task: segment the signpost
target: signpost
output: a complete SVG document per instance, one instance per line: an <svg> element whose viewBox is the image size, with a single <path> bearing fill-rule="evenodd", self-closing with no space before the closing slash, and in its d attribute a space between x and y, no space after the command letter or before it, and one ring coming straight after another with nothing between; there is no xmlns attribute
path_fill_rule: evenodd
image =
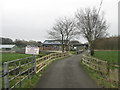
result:
<svg viewBox="0 0 120 90"><path fill-rule="evenodd" d="M32 56L33 58L33 55L38 55L39 53L39 47L35 47L27 46L26 45L25 54L32 54ZM34 61L34 70L36 73L36 56L35 56ZM32 60L33 62L33 59Z"/></svg>
<svg viewBox="0 0 120 90"><path fill-rule="evenodd" d="M38 55L39 53L39 47L35 47L27 46L26 45L25 54L33 54Z"/></svg>

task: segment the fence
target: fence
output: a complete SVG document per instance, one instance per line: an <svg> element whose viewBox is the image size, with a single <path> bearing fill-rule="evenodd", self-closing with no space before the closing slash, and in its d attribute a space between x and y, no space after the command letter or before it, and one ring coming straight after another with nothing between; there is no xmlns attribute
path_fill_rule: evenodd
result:
<svg viewBox="0 0 120 90"><path fill-rule="evenodd" d="M36 65L37 63L36 68L36 73L37 73L43 69L45 66L46 68L46 64L47 65L56 59L62 57L70 55L67 53L53 53L48 55L47 55L40 58L36 59Z"/></svg>
<svg viewBox="0 0 120 90"><path fill-rule="evenodd" d="M109 61L105 61L94 58L90 56L83 55L81 61L82 63L88 67L96 72L98 76L99 75L102 79L103 78L107 81L114 87L119 87L120 83L118 77L119 70L119 66L117 65L112 65L114 64L107 62Z"/></svg>
<svg viewBox="0 0 120 90"><path fill-rule="evenodd" d="M16 60L10 61L4 63L4 75L1 77L4 77L4 88L8 88L10 89L14 88L18 87L17 88L21 87L22 81L26 79L27 77L28 79L31 78L32 75L39 72L50 63L55 60L61 57L67 56L70 54L66 52L67 53L53 53L36 59L36 56L33 56L29 57Z"/></svg>
<svg viewBox="0 0 120 90"><path fill-rule="evenodd" d="M35 67L36 69L35 64L36 60L35 59L36 56L33 56L29 57L16 60L10 61L4 63L4 88L10 88L11 89L16 87L17 85L17 88L19 83L19 87L21 87L21 83L24 79L29 78L31 77L29 76L35 72Z"/></svg>

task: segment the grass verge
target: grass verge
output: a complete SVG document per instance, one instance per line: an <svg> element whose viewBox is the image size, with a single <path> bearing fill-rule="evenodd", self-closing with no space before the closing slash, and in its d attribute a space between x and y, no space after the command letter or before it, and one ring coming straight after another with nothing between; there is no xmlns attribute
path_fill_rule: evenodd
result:
<svg viewBox="0 0 120 90"><path fill-rule="evenodd" d="M116 88L112 86L111 85L111 84L105 80L106 79L101 77L96 73L98 72L96 72L90 68L89 68L85 65L82 63L80 63L83 67L85 71L89 72L88 73L91 77L93 79L97 82L99 88Z"/></svg>

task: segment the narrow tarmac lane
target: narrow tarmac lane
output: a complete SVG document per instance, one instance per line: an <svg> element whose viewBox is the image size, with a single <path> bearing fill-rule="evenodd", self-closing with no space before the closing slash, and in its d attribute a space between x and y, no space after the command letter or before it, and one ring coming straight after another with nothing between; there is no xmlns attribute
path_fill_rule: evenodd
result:
<svg viewBox="0 0 120 90"><path fill-rule="evenodd" d="M74 55L68 58L60 60L58 60L54 62L49 67L43 75L44 76L40 79L35 87L36 88L97 88L97 83L92 79L91 78L86 71L85 72L80 64L80 62L81 54L79 55Z"/></svg>

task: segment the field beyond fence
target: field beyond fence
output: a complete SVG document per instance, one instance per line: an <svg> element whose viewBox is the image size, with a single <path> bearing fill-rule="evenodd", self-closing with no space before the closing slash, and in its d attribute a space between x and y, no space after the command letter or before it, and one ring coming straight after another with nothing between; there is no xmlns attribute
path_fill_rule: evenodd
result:
<svg viewBox="0 0 120 90"><path fill-rule="evenodd" d="M102 51L95 51L94 53L94 57L99 59L102 60L110 62L114 64L118 64L118 54L120 51L114 51L106 50L108 51L104 50L100 50Z"/></svg>

